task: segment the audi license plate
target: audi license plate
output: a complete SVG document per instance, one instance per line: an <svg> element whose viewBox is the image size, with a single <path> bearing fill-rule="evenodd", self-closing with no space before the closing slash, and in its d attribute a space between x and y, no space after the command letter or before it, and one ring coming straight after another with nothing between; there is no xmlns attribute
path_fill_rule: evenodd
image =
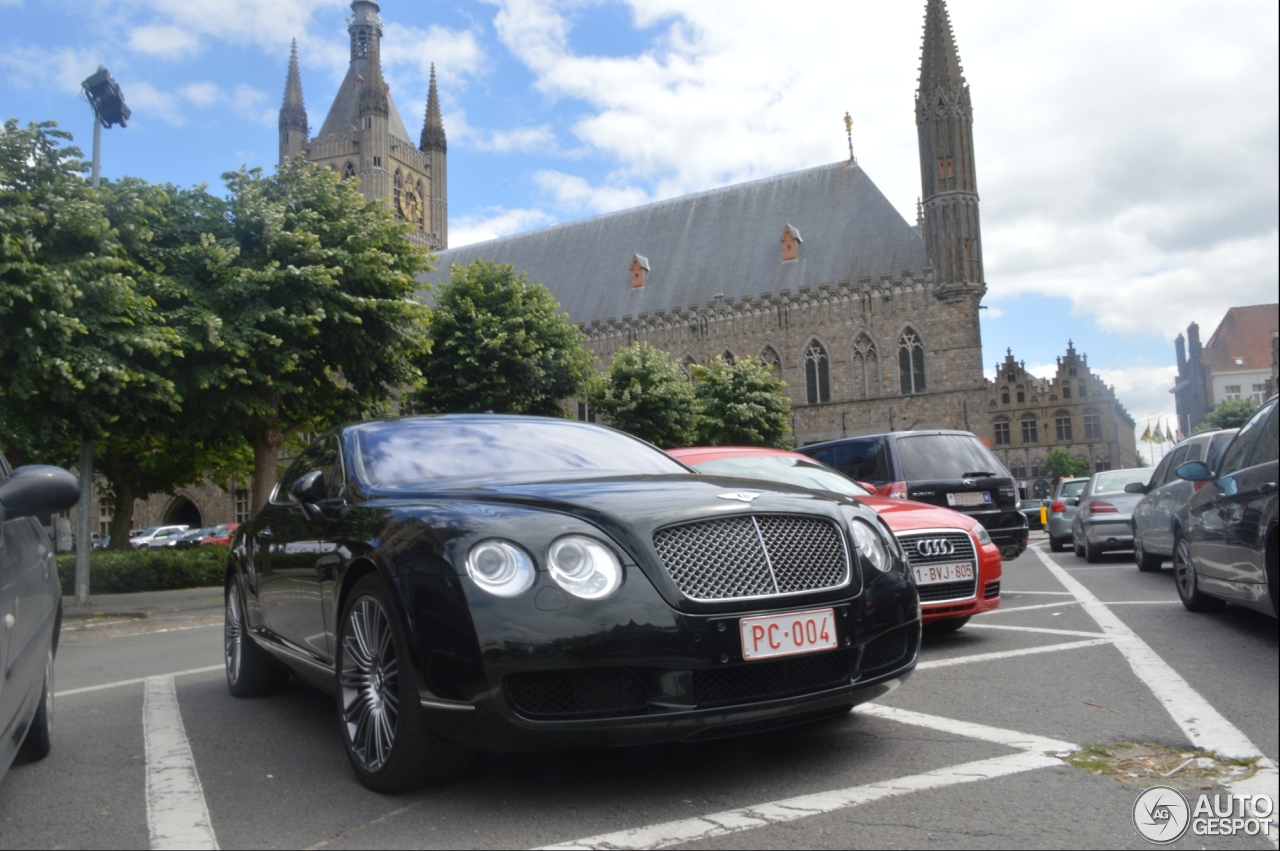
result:
<svg viewBox="0 0 1280 851"><path fill-rule="evenodd" d="M915 567L914 571L917 585L924 585L966 580L972 580L974 576L974 568L972 562L964 562L960 563L928 565L923 567Z"/></svg>
<svg viewBox="0 0 1280 851"><path fill-rule="evenodd" d="M947 493L947 501L949 506L967 506L990 505L992 501L988 491L974 492Z"/></svg>
<svg viewBox="0 0 1280 851"><path fill-rule="evenodd" d="M834 610L829 608L818 610L742 619L740 623L744 660L751 660L801 654L835 648L837 644Z"/></svg>

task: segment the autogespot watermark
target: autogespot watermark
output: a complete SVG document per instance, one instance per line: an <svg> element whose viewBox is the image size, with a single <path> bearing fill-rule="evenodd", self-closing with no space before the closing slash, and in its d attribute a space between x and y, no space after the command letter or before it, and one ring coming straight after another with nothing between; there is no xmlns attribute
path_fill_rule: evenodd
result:
<svg viewBox="0 0 1280 851"><path fill-rule="evenodd" d="M1275 810L1275 803L1269 795L1224 794L1200 794L1193 808L1182 793L1170 787L1156 786L1145 791L1136 799L1133 810L1133 823L1143 837L1156 844L1167 844L1180 838L1189 831L1196 836L1232 836L1242 833L1252 836L1267 837Z"/></svg>

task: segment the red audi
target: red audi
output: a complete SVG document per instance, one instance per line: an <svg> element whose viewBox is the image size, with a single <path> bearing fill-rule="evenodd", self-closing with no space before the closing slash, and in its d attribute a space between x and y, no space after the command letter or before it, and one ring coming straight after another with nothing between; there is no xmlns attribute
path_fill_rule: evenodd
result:
<svg viewBox="0 0 1280 851"><path fill-rule="evenodd" d="M843 474L801 454L784 450L743 447L697 447L667 451L674 457L701 473L786 483L816 490L832 491L854 497L880 514L903 546L917 581L924 625L934 634L958 630L975 614L996 609L1000 603L1001 555L981 524L954 510L905 499L879 496Z"/></svg>
<svg viewBox="0 0 1280 851"><path fill-rule="evenodd" d="M199 543L202 545L214 545L229 546L232 538L240 523L230 523L218 526L213 531L212 535L202 538Z"/></svg>

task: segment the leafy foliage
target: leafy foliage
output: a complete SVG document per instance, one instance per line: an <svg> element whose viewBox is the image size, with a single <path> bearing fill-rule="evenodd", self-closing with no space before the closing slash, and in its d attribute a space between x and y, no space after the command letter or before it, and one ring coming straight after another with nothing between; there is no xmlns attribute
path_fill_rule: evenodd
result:
<svg viewBox="0 0 1280 851"><path fill-rule="evenodd" d="M430 354L419 358L425 386L412 397L413 409L429 413L484 412L563 416L562 399L578 394L591 374L592 359L583 346L580 331L566 320L549 291L540 284L529 285L524 274L517 275L513 267L477 259L468 267L453 265L449 282L438 287L429 329Z"/></svg>
<svg viewBox="0 0 1280 851"><path fill-rule="evenodd" d="M790 400L784 391L785 386L760 359L739 359L731 363L717 357L709 366L692 366L692 373L696 383L695 394L699 404L695 427L695 442L700 445L723 446L764 446L787 449L794 445L788 420L791 412Z"/></svg>
<svg viewBox="0 0 1280 851"><path fill-rule="evenodd" d="M1045 460L1041 465L1041 475L1056 481L1060 479L1081 477L1089 475L1091 467L1088 461L1072 455L1065 450L1055 449L1048 452Z"/></svg>
<svg viewBox="0 0 1280 851"><path fill-rule="evenodd" d="M1217 404L1206 416L1202 423L1196 428L1197 432L1213 429L1241 428L1256 411L1257 405L1253 399L1247 397L1235 400L1225 400Z"/></svg>
<svg viewBox="0 0 1280 851"><path fill-rule="evenodd" d="M593 406L607 417L611 425L662 448L675 448L689 445L693 439L698 405L694 390L687 377L670 354L642 341L617 352L604 374L594 382L590 395Z"/></svg>
<svg viewBox="0 0 1280 851"><path fill-rule="evenodd" d="M89 555L94 594L122 593L219 586L224 583L228 548L219 546L199 546L186 549L148 549L116 551L94 551ZM74 594L75 555L57 556L58 573L63 595Z"/></svg>

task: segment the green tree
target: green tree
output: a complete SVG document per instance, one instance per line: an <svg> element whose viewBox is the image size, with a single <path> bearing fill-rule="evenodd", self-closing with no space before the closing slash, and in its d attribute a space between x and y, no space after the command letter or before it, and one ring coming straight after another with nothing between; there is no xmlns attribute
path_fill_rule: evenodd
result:
<svg viewBox="0 0 1280 851"><path fill-rule="evenodd" d="M1065 450L1055 449L1048 452L1045 460L1041 465L1041 475L1056 481L1065 478L1072 478L1085 476L1090 473L1090 465L1088 461L1072 455Z"/></svg>
<svg viewBox="0 0 1280 851"><path fill-rule="evenodd" d="M425 382L412 399L413 409L429 413L482 412L563 416L561 401L579 393L592 373L592 357L583 347L581 331L567 321L550 292L541 284L530 285L525 275L515 273L514 267L477 259L468 268L456 263L450 270L450 281L437 287L429 329L430 352L419 359Z"/></svg>
<svg viewBox="0 0 1280 851"><path fill-rule="evenodd" d="M53 122L33 123L23 129L11 118L0 133L0 438L17 463L36 461L68 463L79 440L97 438L122 419L149 420L172 406L173 384L163 374L163 365L179 351L179 336L156 315L155 283L130 257L102 197L80 177L86 168L66 132L58 130Z"/></svg>
<svg viewBox="0 0 1280 851"><path fill-rule="evenodd" d="M618 351L607 369L593 384L591 398L593 406L607 417L612 426L663 448L675 448L689 445L693 438L698 404L694 390L687 377L669 353L656 349L643 341Z"/></svg>
<svg viewBox="0 0 1280 851"><path fill-rule="evenodd" d="M784 393L785 383L778 379L763 362L755 358L734 360L733 364L717 357L709 366L692 366L695 383L695 394L699 404L695 427L695 441L701 445L726 446L764 446L790 449L794 444L789 423L791 409L789 397Z"/></svg>
<svg viewBox="0 0 1280 851"><path fill-rule="evenodd" d="M1206 416L1200 425L1196 429L1196 433L1211 429L1217 429L1240 428L1248 421L1258 406L1252 398L1247 397L1234 400L1225 400L1217 404Z"/></svg>
<svg viewBox="0 0 1280 851"><path fill-rule="evenodd" d="M187 355L195 392L187 401L191 411L240 435L253 448L253 510L265 504L278 475L280 446L293 435L386 410L387 403L421 378L414 362L424 348L428 310L415 296L418 275L430 269L430 255L405 239L410 225L398 223L382 202L366 203L353 183L295 157L267 178L257 169L227 173L226 236L215 222L183 254L191 270L192 321L208 317L203 339Z"/></svg>

